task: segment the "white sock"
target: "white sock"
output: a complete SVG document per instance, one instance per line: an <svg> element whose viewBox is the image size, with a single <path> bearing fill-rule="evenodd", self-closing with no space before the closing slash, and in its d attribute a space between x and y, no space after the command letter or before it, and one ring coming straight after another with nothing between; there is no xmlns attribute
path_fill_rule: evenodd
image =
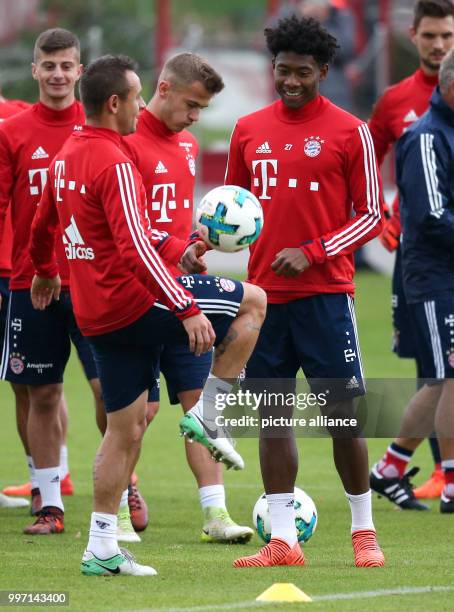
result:
<svg viewBox="0 0 454 612"><path fill-rule="evenodd" d="M210 420L214 420L219 411L216 410L216 403L222 395L228 394L231 390L233 386L232 384L215 376L210 373L205 384L202 392L198 401L191 411L196 411L200 417Z"/></svg>
<svg viewBox="0 0 454 612"><path fill-rule="evenodd" d="M122 510L126 508L124 507L128 507L128 489L127 489L122 492L121 500L120 498L119 510Z"/></svg>
<svg viewBox="0 0 454 612"><path fill-rule="evenodd" d="M207 507L213 507L225 509L225 490L223 485L219 484L215 485L205 486L199 488L199 493L200 503L203 510Z"/></svg>
<svg viewBox="0 0 454 612"><path fill-rule="evenodd" d="M68 450L66 445L62 445L60 449L60 477L62 480L67 476L69 472L68 461Z"/></svg>
<svg viewBox="0 0 454 612"><path fill-rule="evenodd" d="M117 540L117 516L112 514L93 512L91 516L91 521L89 533L89 540L87 546L87 550L91 552L100 559L108 559L121 552L120 551Z"/></svg>
<svg viewBox="0 0 454 612"><path fill-rule="evenodd" d="M292 547L297 543L297 535L295 521L294 498L294 492L289 493L267 494L266 497L269 508L271 523L271 538L279 538L285 541Z"/></svg>
<svg viewBox="0 0 454 612"><path fill-rule="evenodd" d="M60 487L59 466L40 469L35 469L36 477L40 491L42 500L42 507L51 506L57 507L64 511L64 507L61 496Z"/></svg>
<svg viewBox="0 0 454 612"><path fill-rule="evenodd" d="M454 498L454 484L452 483L445 483L444 490L444 494L450 498ZM450 459L446 460L442 460L441 465L442 469L445 470L450 469L454 469L454 459Z"/></svg>
<svg viewBox="0 0 454 612"><path fill-rule="evenodd" d="M36 472L33 459L31 455L27 455L26 458L27 458L27 462L29 473L30 480L32 489L38 488L38 483L36 477Z"/></svg>
<svg viewBox="0 0 454 612"><path fill-rule="evenodd" d="M372 517L372 500L371 489L365 493L357 495L353 495L346 492L346 496L349 502L351 511L352 519L351 532L367 529L375 530Z"/></svg>

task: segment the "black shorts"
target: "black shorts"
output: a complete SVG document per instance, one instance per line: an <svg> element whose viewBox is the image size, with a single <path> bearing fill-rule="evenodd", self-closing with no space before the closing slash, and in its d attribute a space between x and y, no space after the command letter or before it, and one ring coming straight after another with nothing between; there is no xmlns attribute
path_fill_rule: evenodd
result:
<svg viewBox="0 0 454 612"><path fill-rule="evenodd" d="M156 376L162 345L180 346L188 343L186 331L180 320L165 306L157 302L148 311L132 324L109 333L88 337L93 353L101 382L105 407L107 412L112 412L126 407L146 390L152 390L156 384ZM243 288L242 283L228 279L204 275L186 275L176 279L190 290L199 306L210 320L216 334L216 345L222 341L237 313L243 297Z"/></svg>

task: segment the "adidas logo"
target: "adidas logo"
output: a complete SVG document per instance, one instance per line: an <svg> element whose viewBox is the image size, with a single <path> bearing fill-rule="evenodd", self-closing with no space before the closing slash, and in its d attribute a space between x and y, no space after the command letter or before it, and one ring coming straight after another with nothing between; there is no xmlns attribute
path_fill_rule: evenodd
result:
<svg viewBox="0 0 454 612"><path fill-rule="evenodd" d="M54 483L60 482L60 478L58 474L57 476L56 476L49 482Z"/></svg>
<svg viewBox="0 0 454 612"><path fill-rule="evenodd" d="M85 243L78 229L74 216L71 216L70 225L66 228L62 238L65 245L65 252L68 260L73 260L77 259L84 260L92 260L95 258L94 253L92 248L88 248L83 246Z"/></svg>
<svg viewBox="0 0 454 612"><path fill-rule="evenodd" d="M105 529L110 525L106 522L104 522L102 521L96 520L96 523L99 528L103 530L104 529Z"/></svg>
<svg viewBox="0 0 454 612"><path fill-rule="evenodd" d="M256 153L261 154L265 154L272 153L272 151L268 142L269 141L265 141L264 143L259 146L256 150Z"/></svg>
<svg viewBox="0 0 454 612"><path fill-rule="evenodd" d="M346 390L356 389L359 388L360 385L358 379L354 376L347 382L346 386Z"/></svg>
<svg viewBox="0 0 454 612"><path fill-rule="evenodd" d="M415 111L412 108L406 115L403 120L405 124L406 123L412 123L415 121L419 118Z"/></svg>
<svg viewBox="0 0 454 612"><path fill-rule="evenodd" d="M39 146L35 151L31 157L31 159L40 159L49 158L49 156L43 148L44 147Z"/></svg>
<svg viewBox="0 0 454 612"><path fill-rule="evenodd" d="M159 161L155 169L155 174L159 174L166 173L169 171L167 169L162 162L163 161Z"/></svg>

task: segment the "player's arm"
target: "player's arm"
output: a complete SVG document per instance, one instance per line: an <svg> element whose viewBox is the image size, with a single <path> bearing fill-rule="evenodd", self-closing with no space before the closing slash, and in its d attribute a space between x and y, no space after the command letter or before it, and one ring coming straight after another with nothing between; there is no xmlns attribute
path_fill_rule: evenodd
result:
<svg viewBox="0 0 454 612"><path fill-rule="evenodd" d="M7 211L10 202L13 189L14 179L14 166L7 138L0 128L0 245L2 242Z"/></svg>
<svg viewBox="0 0 454 612"><path fill-rule="evenodd" d="M372 114L368 122L368 126L373 140L378 166L381 166L386 155L389 151L395 139L390 129L390 120L387 113L391 103L386 92L376 103L373 109Z"/></svg>
<svg viewBox="0 0 454 612"><path fill-rule="evenodd" d="M454 249L454 214L448 205L452 200L453 195L450 190L452 171L454 161L450 147L441 134L407 134L399 142L396 151L396 162L398 186L402 194L404 202L409 204L405 206L405 216L421 233L422 240L450 249Z"/></svg>
<svg viewBox="0 0 454 612"><path fill-rule="evenodd" d="M119 163L108 168L97 178L94 186L97 194L103 203L106 216L116 245L124 262L143 285L182 320L200 313L199 309L191 294L175 281L158 252L163 247L162 242L170 238L161 232L150 231L148 218L146 212L146 201L139 171L130 163Z"/></svg>
<svg viewBox="0 0 454 612"><path fill-rule="evenodd" d="M354 215L344 224L334 230L304 244L298 249L285 249L276 255L276 259L272 266L276 273L286 276L295 276L312 264L319 264L336 257L350 254L377 235L381 228L383 201L381 187L381 182L372 141L367 125L361 124L351 136L346 146L346 158L345 175L349 188L349 195L353 205ZM304 254L304 258L299 255L299 250Z"/></svg>
<svg viewBox="0 0 454 612"><path fill-rule="evenodd" d="M237 123L232 133L230 142L228 159L224 184L229 185L235 185L249 189L251 188L251 178L249 170L244 160L243 149L241 142L241 130L239 124Z"/></svg>
<svg viewBox="0 0 454 612"><path fill-rule="evenodd" d="M29 247L30 256L35 269L35 275L32 282L31 293L32 302L34 307L41 310L47 307L53 299L58 300L60 295L61 285L57 260L55 252L55 242L59 219L50 180L48 179L34 217L31 229Z"/></svg>

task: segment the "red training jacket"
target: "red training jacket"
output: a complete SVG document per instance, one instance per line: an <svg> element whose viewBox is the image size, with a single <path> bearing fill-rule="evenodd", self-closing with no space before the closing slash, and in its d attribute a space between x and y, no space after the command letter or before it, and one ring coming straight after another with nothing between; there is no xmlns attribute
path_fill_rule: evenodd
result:
<svg viewBox="0 0 454 612"><path fill-rule="evenodd" d="M45 277L55 277L58 268L53 249L56 227L59 222L71 276L71 293L75 316L82 333L87 336L104 334L131 324L149 309L157 298L181 319L198 314L199 310L191 295L173 279L160 257L176 265L184 251L185 243L162 232L151 230L146 210L146 198L140 174L129 158L120 148L123 144L121 136L112 130L85 126L82 131L72 134L50 166L50 176L33 223L30 247L30 253L38 275Z"/></svg>
<svg viewBox="0 0 454 612"><path fill-rule="evenodd" d="M265 289L270 303L282 303L320 293L353 293L354 251L378 234L381 228L382 204L381 181L377 167L372 140L366 124L323 97L319 96L300 109L289 109L280 100L239 120L232 134L225 184L234 184L250 189L258 198L264 209L264 227L258 241L252 246L247 279ZM270 267L278 252L287 247L301 247L312 266L295 278L278 277Z"/></svg>
<svg viewBox="0 0 454 612"><path fill-rule="evenodd" d="M11 200L11 212L13 233L12 264L10 289L25 289L30 287L34 271L28 251L31 224L47 180L49 164L73 130L81 130L85 120L82 105L76 101L64 110L54 110L39 102L23 112L9 119L0 125L0 241L3 234L6 212ZM62 284L68 285L68 271L62 246L59 241L58 256L61 266Z"/></svg>

